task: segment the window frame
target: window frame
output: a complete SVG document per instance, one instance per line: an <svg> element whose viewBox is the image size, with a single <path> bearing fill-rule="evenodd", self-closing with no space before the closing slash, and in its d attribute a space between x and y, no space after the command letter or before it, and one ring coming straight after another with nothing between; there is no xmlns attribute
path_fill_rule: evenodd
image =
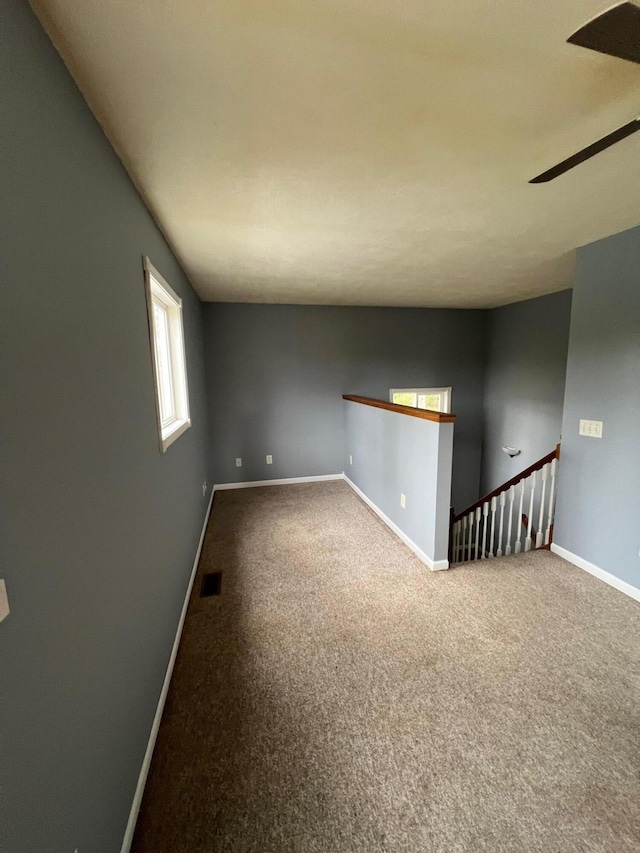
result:
<svg viewBox="0 0 640 853"><path fill-rule="evenodd" d="M425 411L438 411L449 414L451 413L452 386L447 386L443 387L424 387L394 388L390 389L389 396L390 403L393 403L394 394L398 394L403 393L416 395L416 403L419 396L428 396L432 394L439 394L444 395L444 408L440 410L426 409L422 409ZM420 408L418 405L412 408Z"/></svg>
<svg viewBox="0 0 640 853"><path fill-rule="evenodd" d="M182 300L153 265L147 256L143 260L146 301L154 388L154 395L160 452L164 453L191 425L186 354L184 342L184 328ZM160 358L158 353L155 318L155 309L156 305L165 312L167 323L166 333L173 412L173 417L167 419L163 410L163 385L161 377Z"/></svg>

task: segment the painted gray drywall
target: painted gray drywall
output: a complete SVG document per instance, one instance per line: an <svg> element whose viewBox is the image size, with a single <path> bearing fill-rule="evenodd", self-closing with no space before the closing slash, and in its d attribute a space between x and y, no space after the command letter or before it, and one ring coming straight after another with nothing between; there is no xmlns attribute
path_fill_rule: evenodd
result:
<svg viewBox="0 0 640 853"><path fill-rule="evenodd" d="M59 57L24 0L2 0L0 67L2 189L0 203L2 309L0 313L0 577L5 577L12 612L0 625L0 849L5 853L116 853L120 848L175 633L206 508L201 486L207 476L201 305ZM187 360L193 425L163 456L159 453L141 255L147 254L184 301Z"/></svg>
<svg viewBox="0 0 640 853"><path fill-rule="evenodd" d="M214 303L205 305L205 329L213 462L216 483L338 473L343 470L344 436L342 393L388 399L390 387L453 386L452 407L457 416L454 445L453 499L460 507L477 499L479 487L484 369L485 311L307 306ZM266 466L265 455L273 454L274 465ZM235 468L235 457L243 457L243 468Z"/></svg>
<svg viewBox="0 0 640 853"><path fill-rule="evenodd" d="M484 429L481 490L485 495L551 451L560 440L569 331L572 290L561 292L494 309L488 312L488 341L484 401ZM510 458L501 450L505 444L521 449L520 455Z"/></svg>
<svg viewBox="0 0 640 853"><path fill-rule="evenodd" d="M344 469L347 476L433 563L448 559L448 540L454 424L441 424L345 400L344 405L345 431L345 446ZM401 507L401 494L405 495L405 508Z"/></svg>
<svg viewBox="0 0 640 853"><path fill-rule="evenodd" d="M563 419L558 497L554 538L556 544L640 589L640 226L579 249L577 255ZM603 434L601 440L578 435L580 418L603 421Z"/></svg>

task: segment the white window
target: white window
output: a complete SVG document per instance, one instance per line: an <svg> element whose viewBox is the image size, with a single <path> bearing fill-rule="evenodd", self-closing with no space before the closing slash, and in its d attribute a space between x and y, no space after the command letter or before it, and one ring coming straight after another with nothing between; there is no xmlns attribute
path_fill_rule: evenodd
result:
<svg viewBox="0 0 640 853"><path fill-rule="evenodd" d="M451 413L451 387L443 388L412 388L390 389L390 401L395 404L403 405L446 413Z"/></svg>
<svg viewBox="0 0 640 853"><path fill-rule="evenodd" d="M166 451L170 444L190 427L190 421L182 310L182 301L146 257L144 263L146 292L155 389L157 417L161 452Z"/></svg>

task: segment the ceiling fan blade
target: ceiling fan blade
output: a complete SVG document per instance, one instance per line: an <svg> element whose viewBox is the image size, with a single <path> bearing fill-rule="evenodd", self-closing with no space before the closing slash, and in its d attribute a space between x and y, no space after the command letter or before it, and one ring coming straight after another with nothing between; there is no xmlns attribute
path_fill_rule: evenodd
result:
<svg viewBox="0 0 640 853"><path fill-rule="evenodd" d="M623 2L598 15L571 35L567 41L574 44L606 54L634 62L640 63L640 7L630 2Z"/></svg>
<svg viewBox="0 0 640 853"><path fill-rule="evenodd" d="M550 181L623 139L640 130L640 118L637 118L614 131L553 167L530 180L529 183L540 183Z"/></svg>

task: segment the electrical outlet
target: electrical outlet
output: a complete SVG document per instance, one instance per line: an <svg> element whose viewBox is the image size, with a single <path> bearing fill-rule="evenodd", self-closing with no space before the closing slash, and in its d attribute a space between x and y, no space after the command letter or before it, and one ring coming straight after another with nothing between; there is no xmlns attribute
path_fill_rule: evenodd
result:
<svg viewBox="0 0 640 853"><path fill-rule="evenodd" d="M266 464L270 465L273 463L273 459L272 455L266 455Z"/></svg>
<svg viewBox="0 0 640 853"><path fill-rule="evenodd" d="M6 589L5 581L0 579L0 622L4 620L8 616L10 611Z"/></svg>
<svg viewBox="0 0 640 853"><path fill-rule="evenodd" d="M349 455L349 464L351 465L353 464L353 460L352 455Z"/></svg>
<svg viewBox="0 0 640 853"><path fill-rule="evenodd" d="M207 483L208 482L204 481L202 487L202 493L203 497L206 496L207 490Z"/></svg>
<svg viewBox="0 0 640 853"><path fill-rule="evenodd" d="M236 467L242 467L242 458L236 458Z"/></svg>
<svg viewBox="0 0 640 853"><path fill-rule="evenodd" d="M401 493L400 500L400 504L403 509L406 507L406 499L405 495Z"/></svg>

